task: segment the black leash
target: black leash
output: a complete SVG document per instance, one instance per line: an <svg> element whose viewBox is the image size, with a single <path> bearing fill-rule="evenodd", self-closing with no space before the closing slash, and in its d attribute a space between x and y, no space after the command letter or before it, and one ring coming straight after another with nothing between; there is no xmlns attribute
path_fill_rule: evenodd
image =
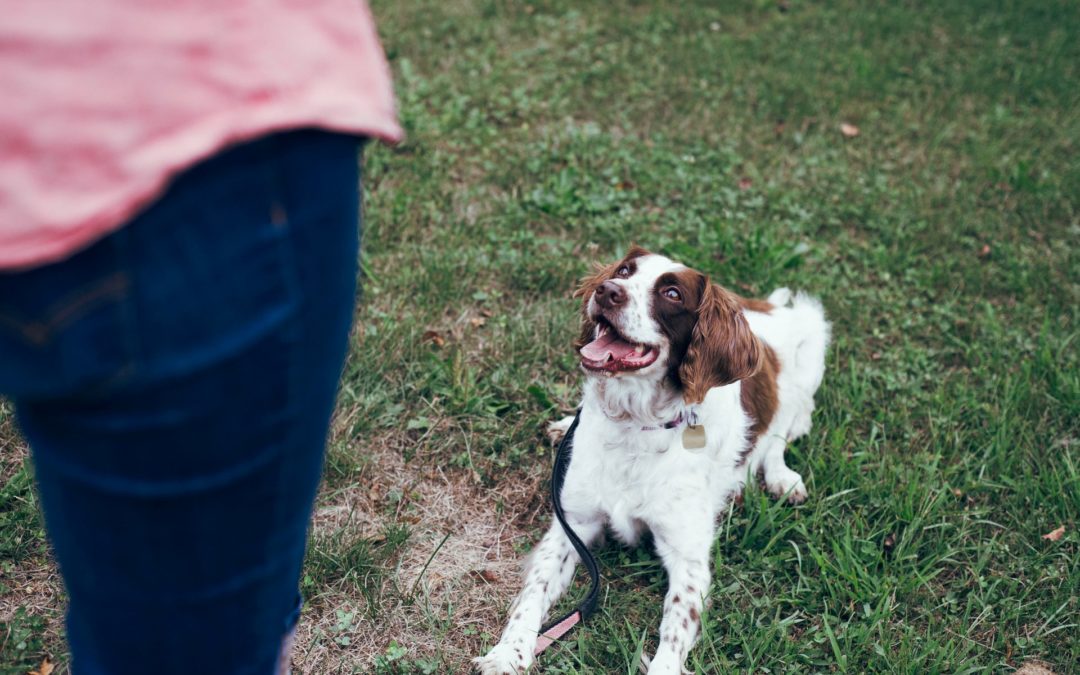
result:
<svg viewBox="0 0 1080 675"><path fill-rule="evenodd" d="M553 469L551 484L551 500L556 517L589 573L591 580L591 587L587 596L575 609L558 619L550 622L541 629L534 655L538 655L554 642L560 639L578 624L590 618L597 606L600 588L600 574L595 558L567 522L561 504L560 495L571 458L574 434L579 423L581 411L579 410L559 446Z"/></svg>

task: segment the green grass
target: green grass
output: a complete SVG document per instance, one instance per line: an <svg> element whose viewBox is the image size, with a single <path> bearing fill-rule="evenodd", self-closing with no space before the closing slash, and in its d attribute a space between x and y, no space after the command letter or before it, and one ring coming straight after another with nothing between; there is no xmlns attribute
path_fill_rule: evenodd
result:
<svg viewBox="0 0 1080 675"><path fill-rule="evenodd" d="M396 148L370 147L366 161L365 286L354 349L345 375L323 502L364 486L380 469L364 452L365 443L388 438L406 466L471 477L487 490L547 472L542 424L576 402L580 377L572 349L578 308L569 291L594 260L612 260L633 243L678 257L744 294L764 294L782 284L821 295L836 334L812 432L789 450L789 464L805 476L812 499L793 509L755 491L723 522L716 544L713 601L689 665L698 672L999 672L1039 658L1060 673L1080 672L1080 337L1080 5L1072 1L943 3L634 2L378 0L372 3L396 78L407 141ZM635 673L638 652L655 650L665 578L651 552L608 547L600 555L606 581L598 615L566 645L543 655L536 670L543 673ZM385 499L381 535L364 535L351 523L315 535L304 584L317 612L321 595L350 594L360 615L376 619L424 600L397 580L397 565L414 544L408 492ZM425 609L437 647L388 644L376 660L358 664L344 651L334 672L461 672L463 656L492 643L506 606L489 607L491 631L461 630L452 606ZM44 554L24 474L9 471L0 506L0 554L6 569ZM0 634L40 635L41 626L23 616L0 627ZM546 508L538 498L504 505L506 519ZM0 672L12 674L32 662L5 648ZM343 609L327 633L348 630L354 618ZM1063 524L1067 533L1056 543L1040 537ZM844 122L859 126L856 138L840 134Z"/></svg>

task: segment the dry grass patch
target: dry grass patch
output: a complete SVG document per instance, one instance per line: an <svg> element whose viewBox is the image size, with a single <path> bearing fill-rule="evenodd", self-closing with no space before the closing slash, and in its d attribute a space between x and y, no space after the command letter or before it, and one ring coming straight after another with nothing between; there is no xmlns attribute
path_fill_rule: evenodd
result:
<svg viewBox="0 0 1080 675"><path fill-rule="evenodd" d="M314 515L313 546L317 551L325 542L366 540L373 551L393 543L396 528L407 527L408 539L381 563L384 568L362 580L350 575L348 568L335 570L336 580L318 584L319 591L308 599L293 658L294 672L307 674L324 673L373 672L393 659L439 666L438 672L459 672L501 628L506 608L517 590L523 549L530 546L545 511L544 488L547 466L538 466L528 473L513 471L514 475L488 488L469 469L447 468L428 455L405 462L402 447L414 441L402 436L384 438L375 446L356 445L348 450L367 455L362 478L350 486L326 491Z"/></svg>

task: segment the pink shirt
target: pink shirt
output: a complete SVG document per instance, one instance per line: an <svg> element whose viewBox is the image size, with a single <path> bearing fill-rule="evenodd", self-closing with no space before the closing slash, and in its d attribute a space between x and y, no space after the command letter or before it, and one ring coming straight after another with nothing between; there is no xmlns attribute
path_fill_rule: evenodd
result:
<svg viewBox="0 0 1080 675"><path fill-rule="evenodd" d="M280 129L311 126L370 135L392 142L400 139L389 73L367 5L361 0L0 0L0 269L24 268L62 259L117 228L162 193L172 176L227 145Z"/></svg>

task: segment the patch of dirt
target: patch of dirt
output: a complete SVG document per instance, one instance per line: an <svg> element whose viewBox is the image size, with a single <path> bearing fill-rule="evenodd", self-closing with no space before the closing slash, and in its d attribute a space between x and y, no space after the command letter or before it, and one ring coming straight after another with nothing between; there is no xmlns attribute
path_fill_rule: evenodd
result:
<svg viewBox="0 0 1080 675"><path fill-rule="evenodd" d="M544 484L548 466L538 466L526 476L517 470L492 489L478 484L471 472L463 469L450 470L419 458L404 463L398 444L384 439L378 448L356 448L372 457L372 463L364 472L369 480L335 493L331 502L318 508L314 520L315 535L333 532L345 525L368 537L380 531L388 516L379 498L393 491L406 496L410 538L400 558L389 589L384 589L376 621L365 612L366 600L358 593L331 591L310 599L299 628L293 655L293 673L306 675L373 671L375 659L385 654L393 641L408 651L402 660L440 659L447 672L465 672L472 657L500 634L508 605L520 587L520 569L524 558L515 551L532 544L533 533L546 514ZM349 632L347 646L335 640L339 611L358 610L359 620Z"/></svg>
<svg viewBox="0 0 1080 675"><path fill-rule="evenodd" d="M1055 675L1054 671L1053 671L1043 663L1036 661L1030 661L1023 664L1020 668L1015 671L1015 675Z"/></svg>
<svg viewBox="0 0 1080 675"><path fill-rule="evenodd" d="M27 559L14 564L10 572L2 573L2 582L9 589L0 599L0 623L6 623L11 621L17 609L22 608L31 616L42 616L47 620L49 633L58 635L63 627L63 616L61 611L64 601L63 584L53 561L45 559Z"/></svg>

